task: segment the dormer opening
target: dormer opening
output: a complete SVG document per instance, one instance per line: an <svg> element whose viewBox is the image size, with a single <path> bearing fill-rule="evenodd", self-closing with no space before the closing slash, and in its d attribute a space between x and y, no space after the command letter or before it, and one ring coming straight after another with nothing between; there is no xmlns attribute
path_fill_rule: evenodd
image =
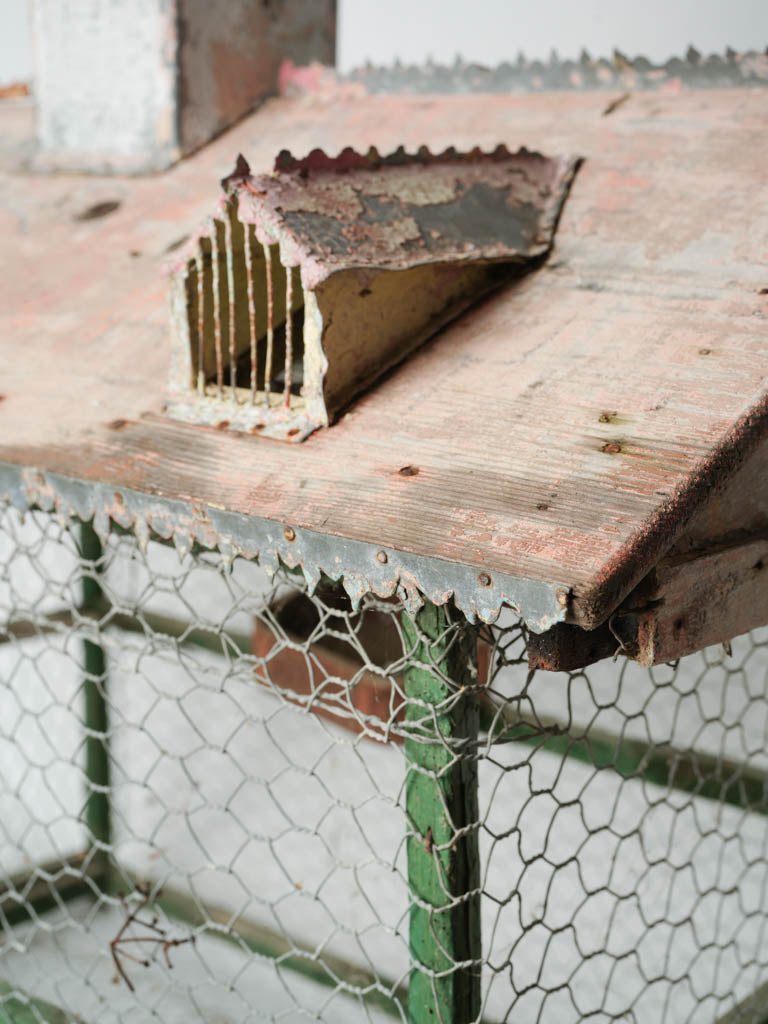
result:
<svg viewBox="0 0 768 1024"><path fill-rule="evenodd" d="M172 271L173 354L167 412L183 420L300 441L317 428L329 425L349 402L461 312L500 285L540 265L550 251L557 221L578 161L568 157L549 158L523 149L512 154L502 145L492 152L395 153L383 158L374 149L362 155L346 149L334 159L317 150L301 161L282 152L271 175L252 176L242 157L210 219Z"/></svg>

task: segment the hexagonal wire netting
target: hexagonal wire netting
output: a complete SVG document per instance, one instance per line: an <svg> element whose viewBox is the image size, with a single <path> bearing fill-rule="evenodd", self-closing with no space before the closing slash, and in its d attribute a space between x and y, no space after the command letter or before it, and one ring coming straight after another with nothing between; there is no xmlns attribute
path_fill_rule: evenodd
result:
<svg viewBox="0 0 768 1024"><path fill-rule="evenodd" d="M56 515L5 509L0 536L0 919L0 1019L14 1021L382 1021L393 1018L556 1024L575 1022L762 1022L768 1000L768 821L764 783L768 718L768 630L650 671L623 659L568 674L528 673L525 629L510 611L491 626L471 626L453 611L428 605L413 619L398 598L366 597L356 612L341 587L327 579L310 595L301 575L282 568L272 579L255 563L204 549L181 555L172 545L113 530L102 544L89 526Z"/></svg>

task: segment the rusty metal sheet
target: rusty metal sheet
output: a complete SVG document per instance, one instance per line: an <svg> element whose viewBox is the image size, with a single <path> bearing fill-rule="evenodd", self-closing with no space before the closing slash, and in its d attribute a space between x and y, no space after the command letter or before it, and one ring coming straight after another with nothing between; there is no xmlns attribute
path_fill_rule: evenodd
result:
<svg viewBox="0 0 768 1024"><path fill-rule="evenodd" d="M463 153L452 147L433 155L425 145L412 154L402 147L383 157L374 146L362 154L347 146L335 158L316 148L305 158L297 159L284 149L276 159L273 174L235 179L229 188L237 192L240 219L255 224L259 240L267 244L280 241L283 263L301 266L303 286L311 289L335 271L350 266L402 270L428 262L512 261L541 256L548 252L559 213L578 162L574 156L549 157L523 148L513 153L502 144L486 153L478 147Z"/></svg>

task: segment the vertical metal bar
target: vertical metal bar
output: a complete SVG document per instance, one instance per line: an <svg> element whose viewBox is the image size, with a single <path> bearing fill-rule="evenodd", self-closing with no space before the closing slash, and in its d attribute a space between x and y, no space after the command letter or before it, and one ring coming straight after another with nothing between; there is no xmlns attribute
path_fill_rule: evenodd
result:
<svg viewBox="0 0 768 1024"><path fill-rule="evenodd" d="M286 408L290 406L290 397L292 382L292 366L293 358L292 331L293 267L286 267L286 310L285 333L286 344L285 355L284 385L283 404Z"/></svg>
<svg viewBox="0 0 768 1024"><path fill-rule="evenodd" d="M83 686L84 704L83 715L86 732L85 751L85 770L87 789L84 817L92 842L106 854L111 841L111 820L109 798L110 775L108 745L108 711L106 698L107 668L105 652L100 645L86 639L84 643L84 681ZM83 614L98 608L102 599L102 590L97 577L101 569L103 554L102 545L91 524L83 521L80 528L80 555L85 567L81 582Z"/></svg>
<svg viewBox="0 0 768 1024"><path fill-rule="evenodd" d="M219 276L218 244L216 223L211 221L210 233L212 250L212 269L213 291L214 322L217 374L217 394L220 400L223 396L223 371L220 309Z"/></svg>
<svg viewBox="0 0 768 1024"><path fill-rule="evenodd" d="M231 218L233 214L231 209L227 208L224 224L225 228L225 241L227 276L228 302L228 325L230 385L231 398L233 405L237 404L236 381L236 349L235 326L235 297L232 235Z"/></svg>
<svg viewBox="0 0 768 1024"><path fill-rule="evenodd" d="M200 242L197 250L195 259L196 263L198 315L198 376L197 381L199 394L204 395L205 389L204 356L205 356L204 345L204 265L202 247Z"/></svg>
<svg viewBox="0 0 768 1024"><path fill-rule="evenodd" d="M271 253L269 246L263 245L264 254L266 263L266 289L267 311L267 332L265 362L265 379L264 383L265 403L268 410L270 406L271 382L274 332L274 310Z"/></svg>
<svg viewBox="0 0 768 1024"><path fill-rule="evenodd" d="M410 896L410 948L413 965L409 987L409 1021L413 1024L466 1024L479 1018L481 945L479 894L478 811L476 746L479 720L478 705L471 688L476 660L476 634L450 606L438 607L428 602L413 618L403 615L403 631L410 650L410 666L405 670L406 714L410 735L404 746L407 761L406 806L409 828L407 848Z"/></svg>
<svg viewBox="0 0 768 1024"><path fill-rule="evenodd" d="M250 366L250 404L252 407L255 403L257 385L257 343L255 323L255 307L254 298L251 241L251 227L247 222L244 226L244 248L247 283L249 322Z"/></svg>

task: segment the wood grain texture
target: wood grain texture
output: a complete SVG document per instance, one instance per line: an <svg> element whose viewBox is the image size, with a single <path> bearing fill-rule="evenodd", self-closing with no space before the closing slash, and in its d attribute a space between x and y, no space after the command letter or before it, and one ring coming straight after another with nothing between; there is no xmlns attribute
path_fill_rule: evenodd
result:
<svg viewBox="0 0 768 1024"><path fill-rule="evenodd" d="M603 625L589 631L565 622L528 639L529 667L555 671L569 671L621 653L646 665L667 663L708 646L722 643L768 622L768 442L763 442L731 477L693 514L685 531Z"/></svg>
<svg viewBox="0 0 768 1024"><path fill-rule="evenodd" d="M318 98L275 101L187 162L156 179L46 179L0 174L0 224L3 267L0 326L4 376L0 406L0 460L176 497L535 580L561 580L571 588L570 619L590 628L605 620L767 433L768 301L766 170L768 106L760 89L636 94L609 118L601 117L604 97L587 93L514 96ZM166 247L201 223L220 179L241 149L255 170L266 169L280 148L306 153L317 144L332 152L345 146L491 146L500 142L586 156L564 211L549 264L466 313L361 399L337 425L299 446L170 422L161 415L169 359L166 283L159 272ZM116 197L122 207L101 220L72 222L81 207ZM404 464L419 468L414 476L397 473Z"/></svg>
<svg viewBox="0 0 768 1024"><path fill-rule="evenodd" d="M571 624L561 623L540 634L530 634L528 648L529 668L550 671L572 671L609 657L626 656L646 666L673 662L684 656L717 644L728 644L733 638L768 623L768 532L741 543L721 545L683 557L663 558L606 622L592 631Z"/></svg>
<svg viewBox="0 0 768 1024"><path fill-rule="evenodd" d="M768 535L752 542L713 551L681 562L664 560L656 570L658 606L639 617L637 661L645 665L667 663L711 645L728 642L735 637L768 622Z"/></svg>

